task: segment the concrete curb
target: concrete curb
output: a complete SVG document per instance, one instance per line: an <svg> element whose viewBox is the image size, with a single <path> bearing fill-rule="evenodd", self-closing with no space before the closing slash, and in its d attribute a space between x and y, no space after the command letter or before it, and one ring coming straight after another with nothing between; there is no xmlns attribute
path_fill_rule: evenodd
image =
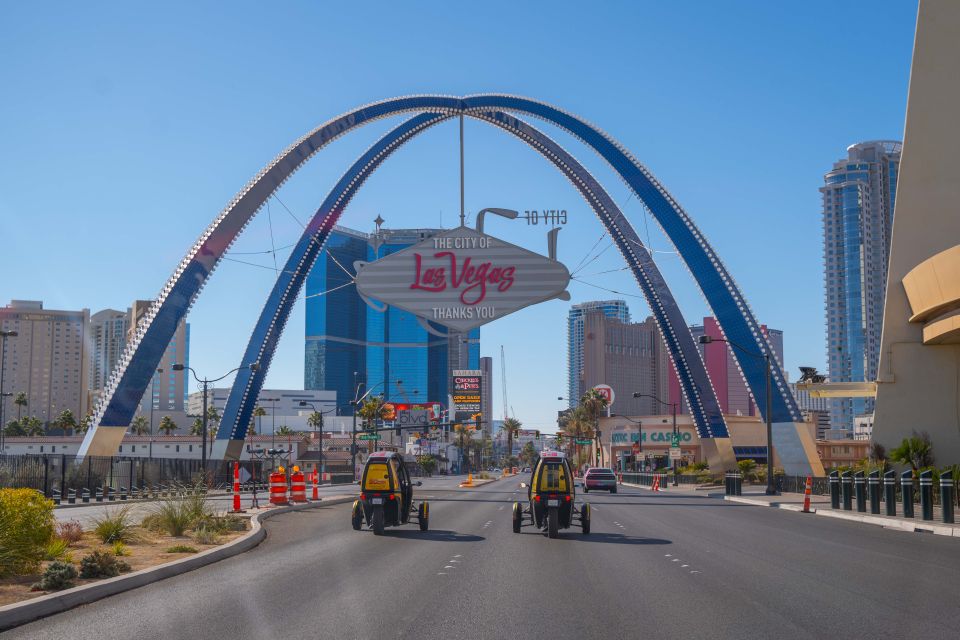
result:
<svg viewBox="0 0 960 640"><path fill-rule="evenodd" d="M960 537L960 526L940 524L930 521L915 521L897 518L890 518L856 512L838 511L830 508L818 509L811 506L811 513L820 516L863 523L906 532L926 532L949 537ZM769 502L736 496L724 496L724 500L732 502L757 506L772 507L795 512L802 512L802 504Z"/></svg>
<svg viewBox="0 0 960 640"><path fill-rule="evenodd" d="M260 544L267 535L261 523L274 516L290 512L350 502L354 501L355 496L346 496L317 502L300 504L265 511L251 516L251 530L245 535L225 545L204 551L176 561L38 597L33 599L0 607L0 631L68 610L77 606L94 602L100 599L185 573L250 550Z"/></svg>

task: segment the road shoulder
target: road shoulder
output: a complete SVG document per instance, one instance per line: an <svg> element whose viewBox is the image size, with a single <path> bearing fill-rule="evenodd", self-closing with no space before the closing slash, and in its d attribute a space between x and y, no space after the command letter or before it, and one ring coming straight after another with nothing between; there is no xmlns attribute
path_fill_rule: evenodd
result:
<svg viewBox="0 0 960 640"><path fill-rule="evenodd" d="M267 535L262 523L273 516L295 511L339 504L355 500L353 495L269 510L255 515L251 519L251 530L245 535L224 545L175 561L108 579L0 607L0 631L8 629L114 595L191 571L224 559L238 555L257 546Z"/></svg>

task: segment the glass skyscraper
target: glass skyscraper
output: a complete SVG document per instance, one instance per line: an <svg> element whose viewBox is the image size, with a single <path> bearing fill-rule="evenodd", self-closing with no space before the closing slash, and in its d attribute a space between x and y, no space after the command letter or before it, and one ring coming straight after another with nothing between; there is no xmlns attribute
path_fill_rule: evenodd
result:
<svg viewBox="0 0 960 640"><path fill-rule="evenodd" d="M441 229L380 229L371 235L337 226L330 235L322 255L309 274L306 287L305 389L336 390L338 404L343 405L354 398L356 383L365 382L365 389L396 402L438 402L447 406L452 369L479 369L479 328L467 334L452 333L447 337L430 334L413 314L390 306L382 313L371 308L361 299L352 283L355 260L373 261L397 252L439 233ZM446 334L445 328L431 323L431 328ZM350 407L341 407L341 414L349 413Z"/></svg>
<svg viewBox="0 0 960 640"><path fill-rule="evenodd" d="M836 162L832 170L825 174L825 184L820 190L823 197L825 304L827 318L826 339L829 378L833 382L859 382L876 380L879 355L887 269L901 147L899 141L870 141L849 146L847 159ZM852 431L855 416L873 412L874 399L870 398L834 399L831 408L831 428Z"/></svg>
<svg viewBox="0 0 960 640"><path fill-rule="evenodd" d="M623 323L630 323L630 314L626 302L622 300L609 300L607 301L592 301L573 305L568 312L568 405L572 408L576 406L585 389L581 389L581 379L584 362L584 315L592 311L601 311L608 317L616 319Z"/></svg>

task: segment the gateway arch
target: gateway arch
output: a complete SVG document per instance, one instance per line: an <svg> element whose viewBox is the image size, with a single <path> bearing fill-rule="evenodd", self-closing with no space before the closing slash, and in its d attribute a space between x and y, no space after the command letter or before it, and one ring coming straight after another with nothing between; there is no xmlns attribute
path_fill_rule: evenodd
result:
<svg viewBox="0 0 960 640"><path fill-rule="evenodd" d="M661 330L709 460L718 468L728 468L734 461L727 431L713 390L693 340L669 289L632 227L595 179L554 141L512 114L521 114L544 120L570 133L601 156L618 173L671 239L706 299L727 338L756 352L753 357L733 349L734 357L754 398L765 394L765 355L774 353L737 286L694 222L652 174L611 137L578 117L547 104L524 97L491 94L459 98L427 95L397 98L370 104L327 122L296 141L251 180L206 229L179 264L129 342L100 400L78 456L114 454L173 332L232 243L268 198L301 166L328 143L358 127L393 115L418 114L383 137L347 171L311 220L273 288L248 345L243 363L259 362L257 370L240 370L214 445L214 457L237 458L255 402L291 308L332 227L365 179L390 153L415 135L445 119L460 116L478 118L513 134L555 163L593 208L633 272ZM775 357L771 357L773 439L777 454L787 473L822 473L812 440L800 422L800 413Z"/></svg>

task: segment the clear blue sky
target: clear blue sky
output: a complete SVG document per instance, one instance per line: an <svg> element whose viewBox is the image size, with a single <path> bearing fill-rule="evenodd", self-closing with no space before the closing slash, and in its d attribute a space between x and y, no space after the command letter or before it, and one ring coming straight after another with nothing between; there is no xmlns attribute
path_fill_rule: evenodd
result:
<svg viewBox="0 0 960 640"><path fill-rule="evenodd" d="M690 212L731 270L760 320L784 331L787 366L795 380L800 363L824 367L820 202L821 177L854 141L902 137L917 2L743 2L566 2L479 6L444 2L326 4L305 2L37 3L6 4L0 15L0 291L0 305L14 299L42 299L48 308L126 308L134 298L152 298L203 228L256 172L294 139L326 119L363 103L402 94L503 92L527 95L554 103L594 122L630 148ZM467 123L467 207L565 208L572 220L560 236L560 257L571 266L602 251L580 274L593 284L625 292L635 319L648 312L626 272L601 273L624 266L606 239L590 254L602 230L573 188L535 153L481 123ZM453 225L458 205L456 128L451 123L420 137L386 163L351 205L342 223L368 231L379 213L391 227ZM495 356L495 413L500 417L499 345L506 346L509 402L525 425L550 429L565 391L567 303L551 301L483 327L482 354ZM214 377L236 366L273 278L271 254L237 256L270 268L223 263L190 314L193 367ZM567 137L556 136L598 176L650 243L690 322L708 314L704 300L655 224L599 160ZM284 187L279 196L300 219L308 218L345 168L394 120L333 144ZM276 202L251 223L235 252L263 252L271 249L270 224L277 247L294 243L301 228ZM303 386L303 300L289 323L267 384L278 388ZM494 220L488 229L544 253L545 229ZM573 302L617 296L579 282L572 284Z"/></svg>

